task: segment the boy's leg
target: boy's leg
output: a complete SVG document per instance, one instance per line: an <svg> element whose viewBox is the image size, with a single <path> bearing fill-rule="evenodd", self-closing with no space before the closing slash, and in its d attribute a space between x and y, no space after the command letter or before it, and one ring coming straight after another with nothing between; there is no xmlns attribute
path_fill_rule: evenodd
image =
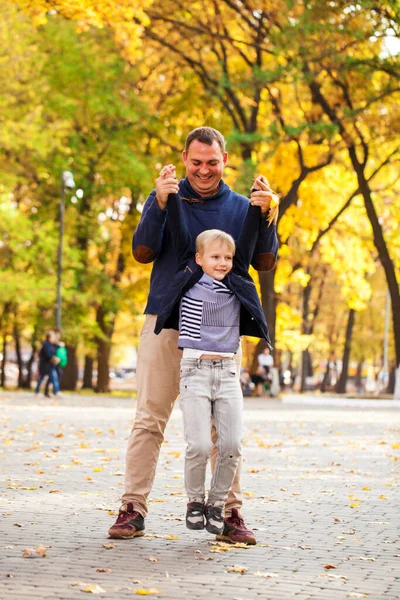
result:
<svg viewBox="0 0 400 600"><path fill-rule="evenodd" d="M156 315L146 315L146 319L141 333L138 353L137 376L137 405L135 421L129 438L126 457L125 491L122 497L123 506L133 502L134 509L144 517L147 513L147 505L146 500L153 484L160 449L163 439L163 434L179 390L179 366L182 352L178 349L178 332L174 330L162 330L158 336L154 334Z"/></svg>
<svg viewBox="0 0 400 600"><path fill-rule="evenodd" d="M181 363L180 403L183 417L184 435L186 444L185 461L185 487L189 501L204 502L205 494L205 485L206 467L212 449L211 432L211 408L210 394L212 383L212 371L209 367L199 364L197 359L183 359Z"/></svg>
<svg viewBox="0 0 400 600"><path fill-rule="evenodd" d="M243 433L243 398L235 364L233 360L216 371L219 378L219 393L214 402L214 420L218 436L217 445L217 457L214 472L212 478L208 500L211 503L224 501L231 487L241 456L241 445Z"/></svg>
<svg viewBox="0 0 400 600"><path fill-rule="evenodd" d="M243 499L242 491L240 481L242 461L241 457L240 457L238 466L236 470L235 476L225 504L225 517L230 517L232 513L232 508L236 508L239 512L241 514ZM213 445L211 457L211 467L212 471L214 473L217 456L217 443L218 437L213 418L212 427L212 433L211 431ZM242 348L240 344L238 351L234 357L237 369L238 379L240 376L240 372L242 357Z"/></svg>

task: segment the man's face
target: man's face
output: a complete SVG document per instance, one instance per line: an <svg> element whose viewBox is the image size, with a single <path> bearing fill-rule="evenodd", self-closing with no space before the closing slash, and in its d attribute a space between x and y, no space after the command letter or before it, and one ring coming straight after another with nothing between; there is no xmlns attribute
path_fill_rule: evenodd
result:
<svg viewBox="0 0 400 600"><path fill-rule="evenodd" d="M218 143L215 140L211 146L195 139L190 145L188 151L182 153L184 163L186 167L186 175L192 188L201 196L210 196L216 193L218 189L228 157L227 152L223 153Z"/></svg>
<svg viewBox="0 0 400 600"><path fill-rule="evenodd" d="M219 241L215 241L206 245L202 254L196 252L196 263L202 267L204 273L215 279L220 281L231 271L233 264L233 254L228 247L227 244Z"/></svg>

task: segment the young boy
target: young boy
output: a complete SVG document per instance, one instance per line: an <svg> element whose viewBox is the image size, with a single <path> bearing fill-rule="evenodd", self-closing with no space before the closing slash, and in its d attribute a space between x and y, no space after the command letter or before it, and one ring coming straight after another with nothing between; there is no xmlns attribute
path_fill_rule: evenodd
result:
<svg viewBox="0 0 400 600"><path fill-rule="evenodd" d="M224 526L223 512L225 499L232 484L241 454L242 422L242 394L234 355L238 351L241 335L250 335L264 338L272 349L264 316L255 286L248 272L248 266L254 253L260 221L260 208L250 205L236 248L232 237L220 230L206 230L196 238L196 254L193 256L191 237L185 222L180 198L170 194L167 207L168 218L178 263L178 269L165 300L165 309L158 317L154 333L159 333L164 328L179 328L179 347L183 349L181 365L180 395L186 445L185 466L185 485L189 500L187 507L186 524L188 528L198 530L206 528L208 532L221 536ZM211 421L213 416L218 436L217 446L218 454L207 501L205 503L205 481L206 467L211 449Z"/></svg>

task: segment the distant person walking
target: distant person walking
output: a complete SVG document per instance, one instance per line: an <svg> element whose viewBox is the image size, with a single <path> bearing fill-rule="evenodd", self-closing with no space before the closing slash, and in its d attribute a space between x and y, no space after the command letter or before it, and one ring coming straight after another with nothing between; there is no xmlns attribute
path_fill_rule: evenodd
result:
<svg viewBox="0 0 400 600"><path fill-rule="evenodd" d="M60 391L57 371L55 366L61 361L56 355L57 347L56 343L57 341L55 331L50 331L46 334L46 338L39 353L39 376L35 391L35 395L39 394L41 385L44 379L48 377L53 386L55 396L59 396Z"/></svg>
<svg viewBox="0 0 400 600"><path fill-rule="evenodd" d="M68 355L65 343L60 340L60 331L56 329L55 333L56 343L56 352L55 356L60 360L55 366L57 372L59 388L60 389L61 387L64 370L68 363ZM51 382L50 377L47 380L45 390L45 396L50 398L50 394L49 390ZM55 394L54 387L53 387L53 391Z"/></svg>

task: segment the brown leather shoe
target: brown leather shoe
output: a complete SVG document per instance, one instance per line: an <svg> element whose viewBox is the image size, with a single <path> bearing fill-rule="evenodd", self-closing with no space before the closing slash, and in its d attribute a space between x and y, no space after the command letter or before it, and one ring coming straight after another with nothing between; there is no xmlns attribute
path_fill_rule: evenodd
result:
<svg viewBox="0 0 400 600"><path fill-rule="evenodd" d="M254 545L257 543L254 533L246 528L244 521L239 515L237 508L232 508L232 516L224 519L224 528L223 533L216 536L216 539L236 543L243 543L249 545Z"/></svg>
<svg viewBox="0 0 400 600"><path fill-rule="evenodd" d="M127 505L123 505L121 508L117 519L113 526L109 529L108 533L111 538L120 539L128 539L136 537L143 536L145 532L145 528L144 519L142 515L136 511L134 511L134 507L132 503L128 503Z"/></svg>

